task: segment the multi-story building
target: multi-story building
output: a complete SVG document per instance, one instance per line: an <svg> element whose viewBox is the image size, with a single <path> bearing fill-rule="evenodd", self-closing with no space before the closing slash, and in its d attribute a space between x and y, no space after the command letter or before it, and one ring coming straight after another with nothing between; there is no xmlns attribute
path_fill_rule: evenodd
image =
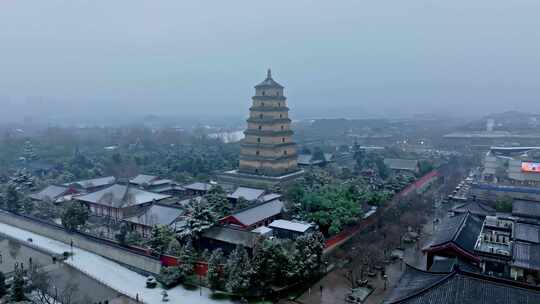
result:
<svg viewBox="0 0 540 304"><path fill-rule="evenodd" d="M301 175L303 171L298 168L298 160L297 147L292 138L294 133L291 128L291 120L288 115L289 109L287 105L287 99L284 95L284 87L273 79L269 69L266 79L255 87L255 94L252 98L252 104L247 122L247 128L244 133L246 137L242 140L239 161L239 169L222 173L217 177L221 182L233 184L264 188L289 181Z"/></svg>
<svg viewBox="0 0 540 304"><path fill-rule="evenodd" d="M241 145L239 173L243 173L270 176L279 176L298 171L296 145L292 139L293 132L290 127L291 123L288 113L287 101L284 95L284 88L272 78L270 69L268 70L267 77L264 81L255 86L255 94L252 98L253 103L250 109L250 115L247 121L247 128L244 133L245 137Z"/></svg>

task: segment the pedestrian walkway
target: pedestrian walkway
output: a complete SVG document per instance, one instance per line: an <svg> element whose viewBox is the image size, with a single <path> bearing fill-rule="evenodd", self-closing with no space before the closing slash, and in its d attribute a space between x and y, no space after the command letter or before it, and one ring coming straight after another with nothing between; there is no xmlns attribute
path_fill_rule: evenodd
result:
<svg viewBox="0 0 540 304"><path fill-rule="evenodd" d="M75 247L71 248L69 245L16 227L0 223L0 233L34 247L36 247L56 255L60 255L66 252L74 252L72 256L63 262L77 269L92 278L117 291L133 299L138 299L143 303L155 304L162 303L162 295L163 289L158 288L152 289L145 289L146 277L128 269L110 260L90 252ZM228 300L219 300L211 298L211 292L205 288L193 290L188 290L180 286L167 291L171 303L198 303L202 304L227 303L234 303ZM32 242L27 241L31 238Z"/></svg>

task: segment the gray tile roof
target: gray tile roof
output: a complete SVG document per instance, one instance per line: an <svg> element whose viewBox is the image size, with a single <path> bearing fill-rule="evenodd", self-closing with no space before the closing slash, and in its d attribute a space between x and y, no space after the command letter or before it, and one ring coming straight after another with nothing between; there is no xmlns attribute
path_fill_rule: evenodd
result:
<svg viewBox="0 0 540 304"><path fill-rule="evenodd" d="M231 215L244 225L249 226L264 220L280 214L283 210L285 204L280 200L274 200L269 202L259 204L240 211Z"/></svg>
<svg viewBox="0 0 540 304"><path fill-rule="evenodd" d="M470 201L465 203L454 207L451 211L455 213L464 213L469 212L475 215L481 216L484 217L491 215L496 215L496 210L493 208L485 204L478 201Z"/></svg>
<svg viewBox="0 0 540 304"><path fill-rule="evenodd" d="M149 184L153 181L160 178L158 176L148 175L142 174L140 174L130 180L130 183L138 185Z"/></svg>
<svg viewBox="0 0 540 304"><path fill-rule="evenodd" d="M540 226L538 225L528 224L518 222L514 224L514 237L516 240L528 242L533 243L540 243Z"/></svg>
<svg viewBox="0 0 540 304"><path fill-rule="evenodd" d="M270 69L268 70L266 79L254 87L257 88L283 88L283 86L278 83L272 78Z"/></svg>
<svg viewBox="0 0 540 304"><path fill-rule="evenodd" d="M402 170L417 171L418 169L418 160L399 159L389 158L385 158L384 161L385 165L394 170Z"/></svg>
<svg viewBox="0 0 540 304"><path fill-rule="evenodd" d="M460 269L472 272L480 272L480 269L458 258L435 258L429 270L431 272L441 272L448 273L452 272L456 264Z"/></svg>
<svg viewBox="0 0 540 304"><path fill-rule="evenodd" d="M141 214L137 216L131 217L123 220L147 226L162 225L171 225L184 213L183 209L167 206L159 204L154 204L148 208Z"/></svg>
<svg viewBox="0 0 540 304"><path fill-rule="evenodd" d="M227 196L230 198L235 199L242 197L249 201L253 201L258 199L260 197L265 193L265 190L261 189L252 188L244 187L238 187L234 192Z"/></svg>
<svg viewBox="0 0 540 304"><path fill-rule="evenodd" d="M117 208L121 208L148 203L165 199L171 197L168 195L164 195L146 191L133 187L129 187L125 185L116 184L107 188L74 198L80 201L92 203Z"/></svg>
<svg viewBox="0 0 540 304"><path fill-rule="evenodd" d="M79 181L63 184L67 186L74 185L72 186L77 186L83 189L95 188L113 184L116 180L117 179L113 176L107 176L109 177L104 177Z"/></svg>
<svg viewBox="0 0 540 304"><path fill-rule="evenodd" d="M460 270L455 270L450 274L425 272L408 266L405 272L400 279L397 286L390 294L384 303L389 304L399 303L416 304L488 304L492 303L503 304L527 304L540 303L540 288L536 286L528 285L513 281Z"/></svg>
<svg viewBox="0 0 540 304"><path fill-rule="evenodd" d="M482 227L482 220L475 216L469 213L465 213L452 217L448 218L440 224L433 236L427 248L431 247L440 246L449 243L454 243L464 250L474 255L474 247Z"/></svg>
<svg viewBox="0 0 540 304"><path fill-rule="evenodd" d="M540 219L540 202L521 200L514 200L512 206L512 215L517 216L531 218L535 218Z"/></svg>
<svg viewBox="0 0 540 304"><path fill-rule="evenodd" d="M53 202L55 201L66 193L69 189L69 187L63 186L51 185L38 192L30 195L30 198L37 200L44 201L49 201Z"/></svg>
<svg viewBox="0 0 540 304"><path fill-rule="evenodd" d="M203 237L209 239L218 240L223 242L237 245L241 245L248 248L253 248L259 235L250 231L241 230L225 227L219 226L215 226L203 232Z"/></svg>
<svg viewBox="0 0 540 304"><path fill-rule="evenodd" d="M522 242L514 242L513 249L513 253L512 266L526 269L530 269L540 271L540 244L535 244ZM539 301L540 304L540 298Z"/></svg>
<svg viewBox="0 0 540 304"><path fill-rule="evenodd" d="M271 228L275 228L282 229L299 232L301 233L305 232L313 226L312 224L300 222L297 222L285 220L279 219L281 220L276 220L272 222L269 226Z"/></svg>
<svg viewBox="0 0 540 304"><path fill-rule="evenodd" d="M204 191L209 191L212 187L213 186L209 183L195 182L184 186L184 188L189 190Z"/></svg>

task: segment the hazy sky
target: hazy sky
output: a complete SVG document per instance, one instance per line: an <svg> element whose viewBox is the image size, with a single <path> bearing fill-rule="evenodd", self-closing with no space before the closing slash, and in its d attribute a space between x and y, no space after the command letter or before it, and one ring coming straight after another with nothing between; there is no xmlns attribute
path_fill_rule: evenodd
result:
<svg viewBox="0 0 540 304"><path fill-rule="evenodd" d="M540 1L526 0L379 1L226 1L48 0L44 1L0 0L0 117L18 117L22 112L67 115L101 113L125 115L138 114L199 114L207 111L217 115L232 114L246 115L254 85L264 79L267 67L271 67L276 80L286 86L286 93L294 116L331 116L396 115L422 112L465 113L496 112L510 109L540 111Z"/></svg>

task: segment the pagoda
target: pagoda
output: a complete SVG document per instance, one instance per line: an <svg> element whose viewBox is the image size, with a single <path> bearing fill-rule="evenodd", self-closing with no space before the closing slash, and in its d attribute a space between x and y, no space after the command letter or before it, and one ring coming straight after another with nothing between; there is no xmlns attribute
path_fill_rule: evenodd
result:
<svg viewBox="0 0 540 304"><path fill-rule="evenodd" d="M229 181L233 178L235 183L241 180L240 184L259 182L268 185L273 185L296 178L304 172L297 167L297 147L292 139L291 120L288 114L287 100L284 94L284 87L274 80L269 69L265 80L255 86L255 94L252 98L252 104L247 122L247 128L244 132L245 137L241 143L241 148L239 160L239 170L225 172L221 177Z"/></svg>

